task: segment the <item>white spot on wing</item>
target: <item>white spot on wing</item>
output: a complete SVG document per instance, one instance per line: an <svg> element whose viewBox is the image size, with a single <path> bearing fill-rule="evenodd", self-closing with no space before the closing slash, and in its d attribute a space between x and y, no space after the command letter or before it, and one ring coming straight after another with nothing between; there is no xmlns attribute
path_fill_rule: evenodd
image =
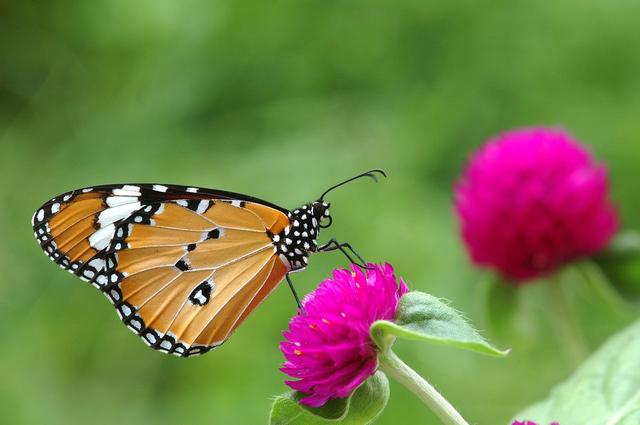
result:
<svg viewBox="0 0 640 425"><path fill-rule="evenodd" d="M199 303L200 304L202 305L206 303L207 301L206 296L205 298L201 290L198 290L195 295L194 293L194 298L196 298Z"/></svg>
<svg viewBox="0 0 640 425"><path fill-rule="evenodd" d="M114 196L106 198L106 204L110 207L116 207L125 204L133 203L138 201L138 197L132 196Z"/></svg>
<svg viewBox="0 0 640 425"><path fill-rule="evenodd" d="M140 202L133 203L129 203L106 209L99 214L98 219L98 223L103 226L113 223L119 220L127 218L132 212L138 210L141 206Z"/></svg>
<svg viewBox="0 0 640 425"><path fill-rule="evenodd" d="M88 263L88 265L92 267L96 270L99 271L106 267L105 266L106 264L104 260L100 258L95 258Z"/></svg>
<svg viewBox="0 0 640 425"><path fill-rule="evenodd" d="M117 196L141 196L140 188L137 186L129 185L125 185L120 189L113 189L112 193Z"/></svg>
<svg viewBox="0 0 640 425"><path fill-rule="evenodd" d="M136 331L140 331L142 327L140 320L134 319L129 322L132 328L133 327Z"/></svg>
<svg viewBox="0 0 640 425"><path fill-rule="evenodd" d="M193 187L189 187L185 190L188 192L192 193L196 193L198 192L198 188Z"/></svg>
<svg viewBox="0 0 640 425"><path fill-rule="evenodd" d="M53 214L57 213L60 209L60 203L54 203L51 207L51 213Z"/></svg>
<svg viewBox="0 0 640 425"><path fill-rule="evenodd" d="M166 192L168 189L168 187L163 185L154 184L153 186L153 190L155 191L162 192Z"/></svg>
<svg viewBox="0 0 640 425"><path fill-rule="evenodd" d="M113 238L115 230L115 227L112 223L107 226L101 228L95 232L89 237L89 241L90 245L97 250L101 250L107 247L110 242Z"/></svg>
<svg viewBox="0 0 640 425"><path fill-rule="evenodd" d="M113 288L110 292L111 296L113 299L113 300L118 301L120 297L119 292L114 289Z"/></svg>
<svg viewBox="0 0 640 425"><path fill-rule="evenodd" d="M38 221L42 221L44 219L44 215L45 213L43 209L41 209L37 212L37 216L36 217Z"/></svg>
<svg viewBox="0 0 640 425"><path fill-rule="evenodd" d="M211 203L207 200L203 200L199 202L196 212L200 214L202 214L206 211L210 204Z"/></svg>

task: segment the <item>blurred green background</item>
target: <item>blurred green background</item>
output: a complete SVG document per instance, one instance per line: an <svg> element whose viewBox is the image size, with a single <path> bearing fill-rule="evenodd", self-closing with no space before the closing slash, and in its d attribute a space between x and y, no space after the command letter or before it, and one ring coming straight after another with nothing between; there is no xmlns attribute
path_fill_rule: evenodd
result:
<svg viewBox="0 0 640 425"><path fill-rule="evenodd" d="M512 332L494 334L486 323L486 277L468 263L452 213L451 188L468 154L490 136L507 128L538 124L563 125L585 142L610 169L613 193L626 227L639 228L640 94L640 3L633 1L399 1L209 1L123 0L86 2L4 1L0 6L0 233L0 335L0 422L22 424L176 424L265 424L272 396L285 391L277 342L296 308L286 285L281 286L223 347L195 360L173 358L150 350L120 323L108 302L94 289L58 269L39 251L30 227L31 214L46 199L73 188L113 182L155 182L205 186L248 193L290 208L315 198L328 186L371 167L385 167L390 177L377 185L362 181L330 194L334 225L322 234L350 241L369 260L390 261L413 288L447 298L497 344L514 349L507 359L494 359L452 349L400 342L396 349L407 362L429 378L473 424L504 424L519 409L544 396L552 385L566 378L573 368L555 337L553 320L539 284L519 292L520 314ZM633 318L600 304L573 276L566 279L591 348ZM438 422L407 390L393 383L391 401L378 424ZM300 292L307 293L345 259L337 253L313 257L307 271L294 277Z"/></svg>

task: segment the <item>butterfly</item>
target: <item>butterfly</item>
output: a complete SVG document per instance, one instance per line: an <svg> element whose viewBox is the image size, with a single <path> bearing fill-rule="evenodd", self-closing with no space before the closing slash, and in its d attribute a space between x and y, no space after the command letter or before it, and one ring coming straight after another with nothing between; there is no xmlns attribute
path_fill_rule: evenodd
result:
<svg viewBox="0 0 640 425"><path fill-rule="evenodd" d="M340 243L334 238L321 245L317 243L320 230L331 225L330 204L323 199L331 190L362 177L386 176L383 170L375 169L358 175L329 188L316 200L291 211L258 198L220 190L173 185L153 184L104 185L74 190L55 197L36 210L32 220L35 236L45 254L59 266L99 289L114 306L122 322L148 345L162 352L184 357L202 354L224 343L253 310L286 278L299 307L301 303L288 274L306 269L309 253L339 250L353 263L366 268L365 262L348 243Z"/></svg>

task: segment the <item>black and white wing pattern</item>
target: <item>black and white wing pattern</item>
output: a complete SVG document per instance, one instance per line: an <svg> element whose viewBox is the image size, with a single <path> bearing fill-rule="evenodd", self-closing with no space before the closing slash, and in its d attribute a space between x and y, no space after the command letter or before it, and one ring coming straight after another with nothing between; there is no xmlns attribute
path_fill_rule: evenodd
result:
<svg viewBox="0 0 640 425"><path fill-rule="evenodd" d="M280 256L273 238L289 227L288 211L262 200L235 193L192 187L152 184L129 184L100 186L72 191L54 198L40 207L33 216L33 229L42 249L55 263L101 290L113 304L123 322L149 345L161 351L181 356L200 354L223 343L248 315L277 285L290 269L290 264Z"/></svg>

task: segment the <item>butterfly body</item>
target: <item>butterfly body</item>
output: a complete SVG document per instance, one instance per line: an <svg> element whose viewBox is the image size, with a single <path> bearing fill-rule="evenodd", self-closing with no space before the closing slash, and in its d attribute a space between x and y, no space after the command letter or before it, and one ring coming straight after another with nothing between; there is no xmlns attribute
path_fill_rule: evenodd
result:
<svg viewBox="0 0 640 425"><path fill-rule="evenodd" d="M291 271L299 271L307 267L309 253L316 252L318 248L317 239L321 227L320 224L323 219L330 218L329 205L325 202L317 201L312 203L304 205L288 213L289 225L282 230L278 235L273 235L272 240L279 256L284 263L288 264Z"/></svg>

